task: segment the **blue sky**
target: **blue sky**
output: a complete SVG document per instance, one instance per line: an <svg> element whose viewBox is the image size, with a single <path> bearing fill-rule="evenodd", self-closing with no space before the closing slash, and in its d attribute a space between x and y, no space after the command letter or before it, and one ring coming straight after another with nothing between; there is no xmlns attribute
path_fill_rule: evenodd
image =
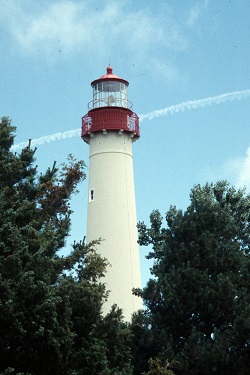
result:
<svg viewBox="0 0 250 375"><path fill-rule="evenodd" d="M188 206L190 189L195 185L225 179L238 187L245 185L250 191L250 67L250 7L249 0L188 0L155 1L139 0L94 0L51 1L41 0L0 0L0 115L10 117L17 128L16 144L22 143L30 138L34 140L46 137L38 146L36 156L40 172L53 165L54 160L61 164L70 152L88 164L88 146L80 139L81 116L87 113L87 104L92 98L91 81L103 75L110 61L114 73L129 81L129 98L134 104L134 111L141 116L141 139L135 143L133 151L138 220L148 222L151 211L158 208L164 216L171 204L183 209ZM80 193L72 199L73 214L71 235L68 242L68 249L73 241L81 239L85 233L87 209L87 181L80 186ZM141 248L142 280L144 285L148 278L150 263L144 257L148 249ZM56 138L64 139L52 141L54 133L64 133Z"/></svg>

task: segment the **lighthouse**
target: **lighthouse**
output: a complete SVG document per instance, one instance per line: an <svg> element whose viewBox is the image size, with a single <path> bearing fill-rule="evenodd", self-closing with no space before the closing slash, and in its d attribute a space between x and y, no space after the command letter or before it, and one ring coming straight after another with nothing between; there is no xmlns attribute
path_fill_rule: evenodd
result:
<svg viewBox="0 0 250 375"><path fill-rule="evenodd" d="M132 109L132 104L127 97L128 81L114 74L111 66L107 66L106 74L90 83L93 89L93 98L88 107L88 113L82 117L82 139L90 146L89 167L87 230L86 240L88 244L91 240L103 239L97 249L101 256L107 259L109 263L106 274L102 280L109 291L108 301L104 304L103 312L107 313L113 304L117 304L123 311L123 315L128 322L131 318L131 314L142 307L142 302L140 298L132 294L132 289L141 287L139 252L137 240L136 213L133 166L132 144L140 138L139 119Z"/></svg>

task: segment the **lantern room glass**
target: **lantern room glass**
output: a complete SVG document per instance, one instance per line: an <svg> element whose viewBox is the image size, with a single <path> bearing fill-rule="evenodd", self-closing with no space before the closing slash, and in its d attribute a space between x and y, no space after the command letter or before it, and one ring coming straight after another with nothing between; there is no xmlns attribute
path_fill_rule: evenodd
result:
<svg viewBox="0 0 250 375"><path fill-rule="evenodd" d="M101 81L93 85L93 108L96 108L110 106L114 106L128 108L127 93L127 86L122 82L111 80L113 81Z"/></svg>

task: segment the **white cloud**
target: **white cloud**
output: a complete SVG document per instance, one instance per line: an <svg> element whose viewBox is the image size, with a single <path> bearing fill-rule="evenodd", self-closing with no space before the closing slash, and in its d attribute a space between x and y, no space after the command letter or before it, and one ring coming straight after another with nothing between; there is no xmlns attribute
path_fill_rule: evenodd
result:
<svg viewBox="0 0 250 375"><path fill-rule="evenodd" d="M189 15L188 22L188 26L192 26L191 27L195 25L199 18L200 14L200 7L197 3L191 10Z"/></svg>
<svg viewBox="0 0 250 375"><path fill-rule="evenodd" d="M188 16L188 20L187 23L189 27L193 27L197 24L204 9L206 9L208 5L209 1L210 0L204 0L206 1L201 1L193 6L190 11Z"/></svg>
<svg viewBox="0 0 250 375"><path fill-rule="evenodd" d="M53 53L55 49L59 49L69 52L80 44L88 42L90 34L88 30L88 26L84 21L84 16L81 23L81 14L86 15L88 10L84 3L78 3L70 1L63 1L51 3L42 7L40 2L36 7L33 2L28 1L24 2L26 6L22 8L20 2L14 1L10 1L5 13L5 20L11 28L11 32L14 38L17 43L25 53L29 52L33 53L39 50L47 54Z"/></svg>
<svg viewBox="0 0 250 375"><path fill-rule="evenodd" d="M238 177L236 182L236 186L238 187L242 187L246 186L247 190L250 191L250 146L249 146L246 152L246 154L243 159L242 157L240 163L238 159Z"/></svg>
<svg viewBox="0 0 250 375"><path fill-rule="evenodd" d="M63 56L71 56L76 53L82 53L87 55L95 53L100 55L105 51L119 49L143 58L157 55L157 50L168 49L181 50L187 47L187 40L171 12L165 6L164 11L156 8L154 14L147 8L134 9L132 0L113 0L100 2L92 0L68 0L35 2L31 0L7 0L0 16L1 26L9 29L14 41L19 47L22 53L41 56L50 59L57 58L59 50Z"/></svg>
<svg viewBox="0 0 250 375"><path fill-rule="evenodd" d="M242 188L246 187L247 191L250 192L250 146L249 146L246 151L245 155L244 156L240 156L233 159L230 159L222 168L221 173L226 177L222 177L224 178L234 182L234 185L238 188Z"/></svg>

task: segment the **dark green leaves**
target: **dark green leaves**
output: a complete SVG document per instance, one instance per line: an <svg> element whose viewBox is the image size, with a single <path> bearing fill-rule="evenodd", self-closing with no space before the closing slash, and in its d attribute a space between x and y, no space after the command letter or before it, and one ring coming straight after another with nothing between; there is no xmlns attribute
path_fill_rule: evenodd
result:
<svg viewBox="0 0 250 375"><path fill-rule="evenodd" d="M11 126L8 118L3 118L0 124L0 373L18 375L55 375L106 374L127 375L131 374L130 355L130 332L127 326L122 320L122 315L119 309L114 308L106 318L102 316L102 305L107 297L105 285L100 282L100 277L104 275L107 262L95 252L94 246L98 241L86 245L84 240L74 244L66 256L60 256L59 251L64 247L71 225L71 214L70 201L72 194L77 193L77 184L85 179L84 162L75 160L71 154L67 162L57 168L55 163L43 174L38 174L34 159L35 151L30 148L30 143L18 154L10 152L14 137L15 127Z"/></svg>
<svg viewBox="0 0 250 375"><path fill-rule="evenodd" d="M158 211L153 211L150 217L151 227L147 228L143 223L138 226L141 244L151 244L154 250L149 254L155 261L152 271L155 280L150 280L142 293L147 310L145 318L149 324L148 328L158 350L154 356L164 360L176 359L182 363L183 374L230 374L234 371L240 374L247 374L250 364L249 346L250 340L250 260L249 256L250 244L250 196L245 194L244 190L238 191L224 181L216 184L196 185L190 193L190 204L184 213L172 206L166 215L166 228L162 228L162 217ZM144 333L145 337L150 333Z"/></svg>

